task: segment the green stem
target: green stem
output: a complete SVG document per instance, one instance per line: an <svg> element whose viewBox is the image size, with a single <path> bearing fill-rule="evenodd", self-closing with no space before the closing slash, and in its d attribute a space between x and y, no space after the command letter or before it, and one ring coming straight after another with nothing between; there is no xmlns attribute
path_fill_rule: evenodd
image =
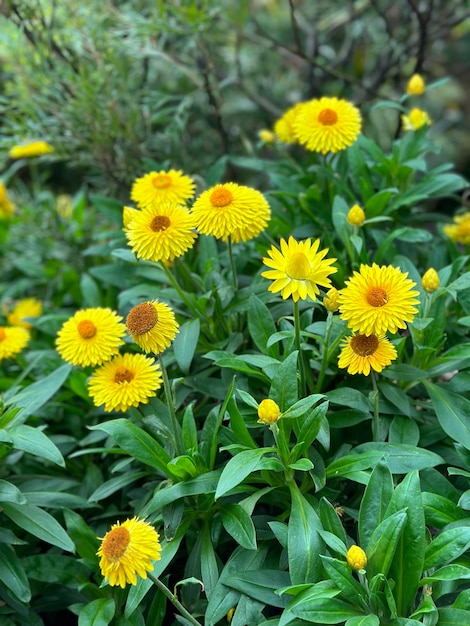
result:
<svg viewBox="0 0 470 626"><path fill-rule="evenodd" d="M194 304L188 296L183 290L165 263L161 262L160 265L169 280L174 288L177 292L187 307L195 316L205 320L201 313Z"/></svg>
<svg viewBox="0 0 470 626"><path fill-rule="evenodd" d="M300 373L301 383L300 381L301 398L305 397L306 393L306 385L305 364L301 347L301 337L300 330L301 332L300 321L299 302L294 300L294 320L295 342L295 347L298 352L298 356L300 365Z"/></svg>
<svg viewBox="0 0 470 626"><path fill-rule="evenodd" d="M321 392L328 363L329 342L332 328L333 314L329 311L326 322L326 327L325 336L323 344L323 348L321 368L318 377L315 389L315 393L321 393Z"/></svg>
<svg viewBox="0 0 470 626"><path fill-rule="evenodd" d="M228 238L228 252L230 263L231 270L232 274L232 277L233 285L236 292L238 288L238 281L236 268L234 260L232 240L231 236L230 235Z"/></svg>
<svg viewBox="0 0 470 626"><path fill-rule="evenodd" d="M194 626L202 626L185 608L179 601L176 594L172 594L168 587L152 574L151 573L147 575L154 583L156 586L166 597L174 606L184 618L190 622Z"/></svg>
<svg viewBox="0 0 470 626"><path fill-rule="evenodd" d="M179 424L176 415L175 408L168 376L161 354L159 354L158 357L162 374L164 386L165 395L170 416L173 433L175 448L177 455L181 455L184 454L184 450L182 440L180 434Z"/></svg>
<svg viewBox="0 0 470 626"><path fill-rule="evenodd" d="M379 441L378 436L379 438L380 417L379 410L379 393L376 376L374 370L371 370L370 374L373 388L374 400L373 425L373 441L375 442Z"/></svg>

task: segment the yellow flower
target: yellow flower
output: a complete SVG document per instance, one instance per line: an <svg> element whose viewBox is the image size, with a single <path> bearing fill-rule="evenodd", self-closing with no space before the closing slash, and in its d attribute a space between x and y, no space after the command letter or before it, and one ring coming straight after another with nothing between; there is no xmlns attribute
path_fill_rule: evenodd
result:
<svg viewBox="0 0 470 626"><path fill-rule="evenodd" d="M418 310L414 305L419 304L419 292L412 289L417 284L407 277L409 273L403 273L398 267L373 265L371 266L361 265L359 272L354 272L353 277L346 281L346 287L340 291L339 300L341 318L347 320L348 324L352 331L367 335L383 335L388 331L396 333L399 328L406 328L406 322L411 322Z"/></svg>
<svg viewBox="0 0 470 626"><path fill-rule="evenodd" d="M258 133L259 139L265 144L271 144L275 142L276 137L274 132L270 130L266 129L261 129Z"/></svg>
<svg viewBox="0 0 470 626"><path fill-rule="evenodd" d="M453 241L457 243L461 243L466 245L470 244L470 212L467 212L453 217L454 224L448 224L443 227L444 233Z"/></svg>
<svg viewBox="0 0 470 626"><path fill-rule="evenodd" d="M230 182L223 184L219 184L202 193L195 202L192 208L197 224L197 228L200 233L213 236L219 239L226 240L230 237L233 242L246 241L255 237L266 228L271 215L269 204L260 192L252 188Z"/></svg>
<svg viewBox="0 0 470 626"><path fill-rule="evenodd" d="M380 372L393 361L398 356L395 347L384 337L373 334L368 336L360 333L346 339L339 357L338 366L341 368L347 368L348 374L358 374L369 375L372 368L375 372Z"/></svg>
<svg viewBox="0 0 470 626"><path fill-rule="evenodd" d="M336 288L332 287L327 292L323 300L323 303L325 307L329 312L333 313L337 311L339 307L338 299L339 293Z"/></svg>
<svg viewBox="0 0 470 626"><path fill-rule="evenodd" d="M87 308L76 312L74 316L65 322L58 334L56 341L57 351L64 360L74 365L87 366L99 365L110 359L119 352L119 346L123 344L121 337L125 335L126 329L122 322L122 318L109 308Z"/></svg>
<svg viewBox="0 0 470 626"><path fill-rule="evenodd" d="M20 326L27 329L32 329L32 324L26 319L38 317L42 314L42 303L34 298L27 298L29 299L20 300L13 309L7 316L8 323L13 326Z"/></svg>
<svg viewBox="0 0 470 626"><path fill-rule="evenodd" d="M140 211L135 210L125 228L125 233L133 252L135 252L137 257L155 262L160 261L166 262L183 255L186 251L192 247L197 236L193 230L195 226L195 219L186 207L164 203L156 202L147 206ZM129 210L123 217L129 216Z"/></svg>
<svg viewBox="0 0 470 626"><path fill-rule="evenodd" d="M179 330L179 326L175 319L173 310L166 304L154 300L149 302L144 302L134 307L129 313L126 319L126 325L129 333L134 341L146 352L151 352L159 354L169 347Z"/></svg>
<svg viewBox="0 0 470 626"><path fill-rule="evenodd" d="M9 153L9 157L13 159L28 158L40 156L50 153L54 152L54 149L51 145L44 141L34 141L26 144L16 145L10 149Z"/></svg>
<svg viewBox="0 0 470 626"><path fill-rule="evenodd" d="M361 131L361 116L359 110L348 101L335 98L322 97L324 98L312 100L302 105L295 117L293 125L295 135L299 143L305 146L307 150L325 154L329 152L336 153L353 144L357 139Z"/></svg>
<svg viewBox="0 0 470 626"><path fill-rule="evenodd" d="M424 274L422 278L422 286L424 290L430 293L434 292L438 289L440 285L440 281L439 277L437 273L433 268L429 268Z"/></svg>
<svg viewBox="0 0 470 626"><path fill-rule="evenodd" d="M349 211L347 215L347 220L350 225L357 227L361 227L364 223L366 218L364 210L359 205L355 204Z"/></svg>
<svg viewBox="0 0 470 626"><path fill-rule="evenodd" d="M10 219L16 210L16 205L12 202L10 198L6 187L3 182L0 181L0 219Z"/></svg>
<svg viewBox="0 0 470 626"><path fill-rule="evenodd" d="M352 545L349 549L346 555L347 562L350 567L355 570L362 570L366 567L367 561L367 557L364 551L360 547L356 545Z"/></svg>
<svg viewBox="0 0 470 626"><path fill-rule="evenodd" d="M119 354L93 372L88 382L88 390L96 407L103 405L106 412L117 411L124 412L130 407L136 407L140 404L147 404L150 397L155 396L162 383L161 370L154 360L141 354Z"/></svg>
<svg viewBox="0 0 470 626"><path fill-rule="evenodd" d="M258 407L258 423L268 424L267 425L275 423L281 416L281 412L279 406L273 400L269 399L265 399L261 401Z"/></svg>
<svg viewBox="0 0 470 626"><path fill-rule="evenodd" d="M134 218L138 216L140 212L140 210L128 206L124 206L123 209L123 224L125 229L129 226L130 222L134 220Z"/></svg>
<svg viewBox="0 0 470 626"><path fill-rule="evenodd" d="M73 212L73 198L68 194L60 194L57 196L55 209L58 214L65 219L69 219Z"/></svg>
<svg viewBox="0 0 470 626"><path fill-rule="evenodd" d="M144 208L150 203L163 201L167 203L177 204L184 203L194 195L195 187L195 183L190 177L183 174L181 170L177 171L172 169L168 171L162 170L158 172L154 171L148 173L134 181L131 191L131 198L140 208Z"/></svg>
<svg viewBox="0 0 470 626"><path fill-rule="evenodd" d="M431 125L432 122L428 114L424 111L418 108L413 108L408 116L403 114L401 117L404 130L409 131L414 131L420 128L425 125Z"/></svg>
<svg viewBox="0 0 470 626"><path fill-rule="evenodd" d="M274 132L278 140L284 143L296 143L297 141L294 131L293 123L296 116L300 110L304 103L298 103L285 111L283 115L274 123Z"/></svg>
<svg viewBox="0 0 470 626"><path fill-rule="evenodd" d="M416 73L412 75L407 84L406 93L410 95L422 95L425 91L426 85L424 80L420 74Z"/></svg>
<svg viewBox="0 0 470 626"><path fill-rule="evenodd" d="M104 537L97 553L100 558L100 569L102 574L111 586L119 586L124 589L127 583L137 585L136 573L143 578L147 578L147 572L151 572L154 568L152 561L160 560L161 546L159 542L159 534L150 524L139 518L135 517L124 522L114 524Z"/></svg>
<svg viewBox="0 0 470 626"><path fill-rule="evenodd" d="M14 356L22 351L27 344L30 338L30 334L28 330L22 327L14 327L0 326L0 361L7 358Z"/></svg>
<svg viewBox="0 0 470 626"><path fill-rule="evenodd" d="M329 266L337 260L335 258L324 259L329 249L318 250L320 243L319 238L312 243L310 239L298 242L291 236L287 243L284 239L280 240L281 251L274 246L267 252L270 258L263 258L263 264L274 269L263 272L261 276L274 281L269 287L269 291L276 293L280 291L283 299L291 296L296 303L300 299L305 300L308 296L314 301L319 293L319 285L327 288L331 288L331 282L328 276L338 270L334 267Z"/></svg>

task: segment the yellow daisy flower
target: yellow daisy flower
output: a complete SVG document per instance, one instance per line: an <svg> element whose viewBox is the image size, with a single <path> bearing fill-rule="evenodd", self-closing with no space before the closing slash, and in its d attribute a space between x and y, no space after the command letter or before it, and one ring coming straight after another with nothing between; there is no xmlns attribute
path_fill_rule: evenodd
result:
<svg viewBox="0 0 470 626"><path fill-rule="evenodd" d="M16 210L16 205L12 202L10 198L6 187L3 182L0 181L0 219L10 219Z"/></svg>
<svg viewBox="0 0 470 626"><path fill-rule="evenodd" d="M148 173L134 181L131 191L131 199L137 203L138 207L143 208L149 204L155 202L165 202L175 204L184 203L194 195L195 189L195 183L190 177L183 174L181 170L172 170L166 171L162 170L158 172L154 171Z"/></svg>
<svg viewBox="0 0 470 626"><path fill-rule="evenodd" d="M46 142L41 140L42 141L35 141L24 144L16 145L11 148L8 155L11 159L30 158L44 155L50 153L54 152L54 148L50 144Z"/></svg>
<svg viewBox="0 0 470 626"><path fill-rule="evenodd" d="M379 373L397 357L397 351L387 338L373 334L368 336L360 333L346 339L339 357L338 364L339 368L347 368L348 374L358 374L369 375L371 369Z"/></svg>
<svg viewBox="0 0 470 626"><path fill-rule="evenodd" d="M148 302L144 302L134 307L129 313L126 319L126 325L129 333L134 341L146 352L152 352L155 354L160 354L169 346L179 331L179 326L175 319L174 312L167 304L155 300Z"/></svg>
<svg viewBox="0 0 470 626"><path fill-rule="evenodd" d="M278 140L284 143L296 143L297 139L295 135L293 123L296 116L304 103L298 103L285 111L283 115L274 123L274 133Z"/></svg>
<svg viewBox="0 0 470 626"><path fill-rule="evenodd" d="M347 321L352 331L368 335L376 334L383 335L388 331L395 333L401 328L406 328L406 322L411 322L418 310L414 305L419 304L419 292L412 289L417 284L407 277L409 273L403 273L398 267L373 265L371 266L361 265L359 272L354 272L353 277L346 281L346 287L340 291L339 300L341 318Z"/></svg>
<svg viewBox="0 0 470 626"><path fill-rule="evenodd" d="M406 93L410 95L422 95L426 89L426 85L424 80L420 74L416 73L412 75L407 84Z"/></svg>
<svg viewBox="0 0 470 626"><path fill-rule="evenodd" d="M82 366L90 366L100 365L111 358L119 352L119 346L124 343L122 339L127 330L122 322L123 318L108 308L87 308L76 312L74 316L65 322L57 335L56 348L61 357L70 364Z"/></svg>
<svg viewBox="0 0 470 626"><path fill-rule="evenodd" d="M154 567L152 561L160 560L161 546L159 542L159 534L150 524L139 518L135 517L124 522L114 524L104 537L99 539L103 542L96 553L100 558L100 569L102 574L111 586L119 586L124 589L127 583L136 585L137 581L136 573L143 578L147 578L147 572L153 571Z"/></svg>
<svg viewBox="0 0 470 626"><path fill-rule="evenodd" d="M470 243L470 212L467 212L453 217L454 224L446 224L443 228L444 233L454 242L469 245Z"/></svg>
<svg viewBox="0 0 470 626"><path fill-rule="evenodd" d="M336 153L353 144L357 139L361 131L361 116L359 110L348 101L335 98L324 97L312 100L302 105L295 117L293 125L295 135L299 143L305 146L307 150L325 154L329 152Z"/></svg>
<svg viewBox="0 0 470 626"><path fill-rule="evenodd" d="M281 412L279 407L276 402L270 399L265 399L261 401L258 407L258 423L262 423L268 425L275 423L281 416Z"/></svg>
<svg viewBox="0 0 470 626"><path fill-rule="evenodd" d="M174 205L167 203L154 203L139 211L132 212L132 217L125 228L125 233L133 252L140 258L152 261L171 261L175 258L181 256L192 247L197 236L193 230L195 226L195 219L186 207Z"/></svg>
<svg viewBox="0 0 470 626"><path fill-rule="evenodd" d="M284 300L291 295L295 303L300 299L305 300L308 296L314 301L319 293L319 285L327 288L331 288L331 282L328 276L333 273L337 272L337 268L329 266L336 261L336 258L324 259L329 249L318 250L320 243L319 238L312 243L310 239L298 242L291 236L287 243L284 239L280 240L280 250L273 245L268 252L269 258L263 258L263 264L273 269L261 273L261 276L274 281L269 287L269 291L275 293L280 291Z"/></svg>
<svg viewBox="0 0 470 626"><path fill-rule="evenodd" d="M30 334L28 330L22 327L16 327L0 326L0 362L4 359L9 358L18 354L25 348L30 338Z"/></svg>
<svg viewBox="0 0 470 626"><path fill-rule="evenodd" d="M413 108L408 115L402 115L401 117L404 130L409 131L415 131L425 125L431 125L432 123L428 113L418 108Z"/></svg>
<svg viewBox="0 0 470 626"><path fill-rule="evenodd" d="M162 383L161 370L154 360L141 354L119 354L93 372L88 382L88 390L96 407L103 405L106 412L116 411L125 412L130 407L136 407L140 404L147 404L150 397L155 396Z"/></svg>
<svg viewBox="0 0 470 626"><path fill-rule="evenodd" d="M42 314L42 303L34 298L27 298L29 299L20 300L13 309L7 316L8 323L13 326L20 326L27 329L32 329L32 324L26 319L38 317Z"/></svg>

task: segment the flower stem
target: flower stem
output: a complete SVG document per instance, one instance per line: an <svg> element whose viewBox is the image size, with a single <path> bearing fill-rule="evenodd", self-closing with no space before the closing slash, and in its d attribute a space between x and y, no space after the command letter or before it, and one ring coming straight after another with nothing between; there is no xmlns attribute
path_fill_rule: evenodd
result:
<svg viewBox="0 0 470 626"><path fill-rule="evenodd" d="M371 369L370 373L373 389L373 400L374 404L373 421L372 429L373 433L373 441L375 442L379 441L380 416L379 411L379 393L376 376L374 370Z"/></svg>
<svg viewBox="0 0 470 626"><path fill-rule="evenodd" d="M159 578L150 573L148 576L153 582L156 586L166 597L170 601L183 617L187 620L194 626L202 626L185 608L179 601L176 595L172 593L164 583L159 580Z"/></svg>
<svg viewBox="0 0 470 626"><path fill-rule="evenodd" d="M204 319L200 312L188 296L183 290L165 263L161 262L160 265L166 275L174 288L177 292L181 298L184 303L193 314L197 317Z"/></svg>
<svg viewBox="0 0 470 626"><path fill-rule="evenodd" d="M181 455L184 454L184 450L180 432L179 424L176 415L175 408L168 376L161 354L159 354L158 357L162 374L164 386L165 395L170 416L173 433L175 448L177 455Z"/></svg>
<svg viewBox="0 0 470 626"><path fill-rule="evenodd" d="M228 238L228 252L230 263L231 268L233 285L235 290L235 292L238 288L238 281L236 268L234 260L233 251L232 239L230 235Z"/></svg>
<svg viewBox="0 0 470 626"><path fill-rule="evenodd" d="M299 305L298 301L294 301L294 320L295 342L295 347L298 352L298 356L300 365L300 384L301 398L305 397L306 393L306 386L305 365L302 350L301 352L300 318Z"/></svg>
<svg viewBox="0 0 470 626"><path fill-rule="evenodd" d="M321 367L318 377L315 389L315 393L321 393L321 392L328 363L329 343L331 332L333 318L333 314L329 312L327 317L326 324L325 336L323 344L323 349Z"/></svg>

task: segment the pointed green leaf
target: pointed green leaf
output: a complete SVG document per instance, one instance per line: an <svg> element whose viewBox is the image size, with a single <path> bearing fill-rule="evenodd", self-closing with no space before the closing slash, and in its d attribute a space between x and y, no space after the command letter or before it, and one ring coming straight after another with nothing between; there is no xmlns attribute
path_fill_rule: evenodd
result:
<svg viewBox="0 0 470 626"><path fill-rule="evenodd" d="M24 451L52 462L62 467L65 467L65 462L61 453L54 443L40 430L24 424L20 424L15 427L9 429L8 432L12 439L14 448Z"/></svg>
<svg viewBox="0 0 470 626"><path fill-rule="evenodd" d="M115 603L114 599L99 598L92 601L81 609L78 621L78 626L108 626L113 618L115 611Z"/></svg>
<svg viewBox="0 0 470 626"><path fill-rule="evenodd" d="M380 574L387 576L402 532L405 526L407 519L407 515L406 510L401 510L386 518L379 524L373 533L369 541L366 551L368 557L367 570L370 577Z"/></svg>
<svg viewBox="0 0 470 626"><path fill-rule="evenodd" d="M285 359L278 368L272 382L270 393L270 397L278 404L282 412L286 411L298 401L298 352L294 351Z"/></svg>
<svg viewBox="0 0 470 626"><path fill-rule="evenodd" d="M21 602L28 603L31 598L31 591L27 575L20 560L11 546L0 543L0 579L5 587Z"/></svg>
<svg viewBox="0 0 470 626"><path fill-rule="evenodd" d="M184 374L188 373L194 356L199 338L200 330L200 322L197 317L186 322L180 326L179 331L173 342L173 349L176 360L181 370Z"/></svg>
<svg viewBox="0 0 470 626"><path fill-rule="evenodd" d="M425 553L424 569L429 570L430 568L442 566L454 560L470 548L470 527L462 526L445 530L435 537L427 547Z"/></svg>
<svg viewBox="0 0 470 626"><path fill-rule="evenodd" d="M267 306L255 295L250 295L248 314L247 319L249 332L255 344L262 353L274 358L279 359L279 344L274 344L267 348L267 343L270 337L277 331L273 321L271 313Z"/></svg>
<svg viewBox="0 0 470 626"><path fill-rule="evenodd" d="M257 546L256 539L256 533L254 525L250 515L246 512L244 508L238 504L229 504L222 507L221 510L223 524L226 530L235 540L241 547L248 549L256 550Z"/></svg>
<svg viewBox="0 0 470 626"><path fill-rule="evenodd" d="M263 457L269 452L273 452L274 448L262 448L260 449L242 451L228 461L222 472L215 494L215 499L217 499L241 483L248 476L255 471L263 467Z"/></svg>
<svg viewBox="0 0 470 626"><path fill-rule="evenodd" d="M470 451L470 400L445 388L441 385L434 384L427 381L423 381L429 395L439 423L444 432L451 437L454 441L458 442Z"/></svg>
<svg viewBox="0 0 470 626"><path fill-rule="evenodd" d="M361 546L367 546L373 533L376 528L383 520L393 492L393 479L389 467L385 461L381 460L375 467L371 475L362 499L359 511L359 537Z"/></svg>

